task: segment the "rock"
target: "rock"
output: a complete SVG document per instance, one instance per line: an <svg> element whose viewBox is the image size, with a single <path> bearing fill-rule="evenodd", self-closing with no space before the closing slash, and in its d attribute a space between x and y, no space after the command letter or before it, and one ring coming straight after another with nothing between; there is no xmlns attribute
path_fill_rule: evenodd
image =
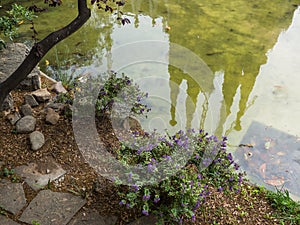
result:
<svg viewBox="0 0 300 225"><path fill-rule="evenodd" d="M35 130L36 120L34 117L29 115L30 116L26 116L20 119L16 124L16 132L19 133L29 133L34 131Z"/></svg>
<svg viewBox="0 0 300 225"><path fill-rule="evenodd" d="M37 90L41 88L41 80L39 74L39 69L35 68L27 77L27 78L22 81L18 86L19 89L33 91L33 90Z"/></svg>
<svg viewBox="0 0 300 225"><path fill-rule="evenodd" d="M0 71L0 83L4 81L8 76L7 75Z"/></svg>
<svg viewBox="0 0 300 225"><path fill-rule="evenodd" d="M18 213L26 204L26 200L22 184L20 183L12 183L6 180L2 180L0 184L0 204L2 208L14 214L14 215Z"/></svg>
<svg viewBox="0 0 300 225"><path fill-rule="evenodd" d="M69 221L68 225L112 225L116 224L118 218L115 216L100 216L98 212L90 210L87 211L81 212L80 212L74 216L70 222Z"/></svg>
<svg viewBox="0 0 300 225"><path fill-rule="evenodd" d="M15 125L16 122L21 119L21 117L20 113L16 111L17 112L15 112L11 114L7 115L7 119L10 121L11 125Z"/></svg>
<svg viewBox="0 0 300 225"><path fill-rule="evenodd" d="M22 105L20 108L20 110L23 116L28 116L28 115L32 116L33 113L32 110L31 106L28 104L24 104L26 105Z"/></svg>
<svg viewBox="0 0 300 225"><path fill-rule="evenodd" d="M9 96L8 94L6 98L5 98L3 103L1 107L0 105L0 110L4 110L2 111L6 110L9 111L7 110L12 110L13 108L14 103L13 98L11 94L9 94Z"/></svg>
<svg viewBox="0 0 300 225"><path fill-rule="evenodd" d="M15 168L15 172L18 176L22 177L25 181L32 189L36 191L41 189L45 187L48 183L49 181L51 182L63 177L63 176L66 172L66 171L62 169L61 165L57 164L54 160L53 158L43 158L39 161L35 163L30 163L26 165L19 166Z"/></svg>
<svg viewBox="0 0 300 225"><path fill-rule="evenodd" d="M1 50L1 55L0 60L1 64L0 69L0 83L4 80L14 72L23 61L28 53L29 53L29 50L25 44L19 43L10 43L12 44L7 44L7 48ZM38 68L37 66L28 76L25 80L23 80L17 88L21 89L32 90L36 90L36 89L41 87L40 84L40 80L39 76L40 72Z"/></svg>
<svg viewBox="0 0 300 225"><path fill-rule="evenodd" d="M38 106L39 104L33 96L34 95L28 94L27 93L24 97L25 101L25 104L27 104L31 106L32 107Z"/></svg>
<svg viewBox="0 0 300 225"><path fill-rule="evenodd" d="M56 82L56 83L52 85L51 90L52 91L54 91L56 93L67 93L67 91L62 84L60 80L59 82Z"/></svg>
<svg viewBox="0 0 300 225"><path fill-rule="evenodd" d="M35 91L31 93L36 99L39 102L45 102L51 99L51 95L49 91L48 93L48 91L45 87L45 89L40 89Z"/></svg>
<svg viewBox="0 0 300 225"><path fill-rule="evenodd" d="M25 44L17 43L13 43L11 44L7 44L7 46L6 48L1 50L1 65L0 70L5 76L6 77L2 78L4 80L17 69L17 68L23 61L26 55L26 52L29 52L29 50Z"/></svg>
<svg viewBox="0 0 300 225"><path fill-rule="evenodd" d="M29 137L31 145L31 149L35 151L39 149L45 144L45 140L44 136L41 132L37 131L35 131L31 133Z"/></svg>
<svg viewBox="0 0 300 225"><path fill-rule="evenodd" d="M63 103L54 103L52 102L48 104L45 108L46 109L51 108L55 110L56 111L63 111L65 107L65 104Z"/></svg>
<svg viewBox="0 0 300 225"><path fill-rule="evenodd" d="M20 224L16 222L7 217L0 215L0 217L1 225L18 225Z"/></svg>
<svg viewBox="0 0 300 225"><path fill-rule="evenodd" d="M32 89L35 90L40 89L41 87L41 79L39 75L39 71L37 71L37 74L32 75L31 80L32 78Z"/></svg>
<svg viewBox="0 0 300 225"><path fill-rule="evenodd" d="M48 108L46 118L46 122L51 124L54 125L57 123L60 117L58 113L53 110L52 108Z"/></svg>
<svg viewBox="0 0 300 225"><path fill-rule="evenodd" d="M23 222L31 224L34 219L40 223L38 224L47 225L66 225L78 211L79 211L87 201L78 196L75 196L69 193L63 193L53 192L50 190L41 190L37 195L30 203L28 207L24 210L19 220Z"/></svg>

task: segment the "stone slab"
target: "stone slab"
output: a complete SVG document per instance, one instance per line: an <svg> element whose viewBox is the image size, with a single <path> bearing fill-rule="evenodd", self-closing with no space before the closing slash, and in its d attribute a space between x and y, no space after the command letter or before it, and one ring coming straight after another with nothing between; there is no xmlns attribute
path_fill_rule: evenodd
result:
<svg viewBox="0 0 300 225"><path fill-rule="evenodd" d="M14 215L18 213L26 204L26 200L25 195L22 184L20 183L12 183L9 181L5 180L1 180L0 187L0 206L7 211L13 213Z"/></svg>
<svg viewBox="0 0 300 225"><path fill-rule="evenodd" d="M84 211L77 214L68 224L69 225L113 225L116 223L117 219L118 218L114 216L106 217L99 215L99 213L89 210L91 211Z"/></svg>
<svg viewBox="0 0 300 225"><path fill-rule="evenodd" d="M52 192L51 190L41 190L38 194L30 203L28 207L24 211L21 216L19 220L23 222L30 223L33 219L43 225L66 225L71 219L80 209L82 207L86 204L86 200L85 200L80 197L67 193Z"/></svg>
<svg viewBox="0 0 300 225"><path fill-rule="evenodd" d="M14 221L9 218L6 217L2 215L0 215L0 224L3 225L18 225L20 224Z"/></svg>
<svg viewBox="0 0 300 225"><path fill-rule="evenodd" d="M136 220L128 224L129 225L155 225L157 221L156 217L152 215L148 215L150 216L143 216Z"/></svg>
<svg viewBox="0 0 300 225"><path fill-rule="evenodd" d="M24 178L26 183L34 190L36 191L41 189L47 185L50 179L50 182L59 178L64 175L66 171L62 169L60 165L51 160L44 162L30 163L27 165L23 165L15 168L15 173Z"/></svg>

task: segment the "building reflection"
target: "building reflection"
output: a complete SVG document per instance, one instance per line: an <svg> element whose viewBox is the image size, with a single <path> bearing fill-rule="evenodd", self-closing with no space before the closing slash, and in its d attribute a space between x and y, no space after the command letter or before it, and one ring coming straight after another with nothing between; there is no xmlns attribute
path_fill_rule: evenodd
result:
<svg viewBox="0 0 300 225"><path fill-rule="evenodd" d="M224 75L223 82L220 87L223 97L221 104L219 116L216 127L215 133L221 135L229 132L233 129L237 131L241 130L241 120L250 104L251 100L249 97L252 90L261 65L266 62L266 53L276 42L279 33L290 24L295 7L284 2L275 2L263 1L259 3L242 0L234 1L230 4L226 1L215 4L210 1L198 1L180 2L173 0L158 1L154 0L145 1L139 0L132 0L130 4L133 13L148 15L153 18L164 17L164 26L168 25L171 29L167 31L169 35L169 41L188 48L206 62L214 74L219 71L223 71ZM186 114L186 128L193 127L192 121L196 116L200 122L199 127L204 128L207 111L212 107L211 102L207 102L214 89L213 76L197 74L197 82L192 75L175 67L174 58L170 57L169 66L170 108L170 125L175 126L177 122L175 115L179 103L177 102L181 84L185 81L187 86L186 93L189 96L185 102ZM223 126L231 115L232 119L227 127ZM200 113L196 113L197 107L201 106ZM200 102L199 94L205 96ZM135 25L138 28L138 21L136 16ZM171 45L170 56L174 53ZM237 101L237 106L233 109Z"/></svg>

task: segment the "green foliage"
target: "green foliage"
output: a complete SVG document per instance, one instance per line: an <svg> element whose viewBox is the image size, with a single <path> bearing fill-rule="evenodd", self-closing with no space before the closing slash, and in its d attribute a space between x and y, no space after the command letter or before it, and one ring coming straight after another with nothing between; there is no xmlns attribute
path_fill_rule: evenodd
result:
<svg viewBox="0 0 300 225"><path fill-rule="evenodd" d="M3 177L8 178L13 182L17 182L19 179L18 175L17 177L14 170L15 169L9 169L5 167L5 169L4 167L1 171L0 169L0 178Z"/></svg>
<svg viewBox="0 0 300 225"><path fill-rule="evenodd" d="M9 170L9 169L5 167L5 169L4 167L2 171L0 171L0 175L5 176L3 177L7 177L11 175L14 175L14 169Z"/></svg>
<svg viewBox="0 0 300 225"><path fill-rule="evenodd" d="M147 93L143 93L137 85L133 83L133 81L128 77L123 74L119 78L116 73L112 72L101 88L96 102L96 110L99 115L103 114L107 112L111 112L114 104L118 106L118 110L122 110L115 113L120 114L118 115L114 114L114 116L120 116L121 112L123 109L127 113L131 112L135 114L141 114L151 111L146 105L142 103L142 99L146 98L148 95ZM130 109L127 108L129 105Z"/></svg>
<svg viewBox="0 0 300 225"><path fill-rule="evenodd" d="M84 115L84 111L91 107L95 107L96 115L100 117L105 114L110 114L114 117L118 117L120 118L125 115L138 114L144 114L150 111L147 105L141 101L148 96L147 94L142 92L138 86L127 76L126 77L123 73L119 78L116 73L113 72L108 74L103 74L97 77L89 77L91 76L76 78L74 84L74 88L78 101L77 110L83 111L81 115ZM60 96L60 99L69 98L66 93L64 96ZM71 94L70 97L74 97Z"/></svg>
<svg viewBox="0 0 300 225"><path fill-rule="evenodd" d="M269 200L272 206L273 207L279 211L281 213L277 213L273 216L280 219L281 223L284 224L288 222L290 224L300 224L300 202L296 202L294 201L290 198L288 190L281 190L277 189L276 192L268 191L266 192L266 196L268 200Z"/></svg>
<svg viewBox="0 0 300 225"><path fill-rule="evenodd" d="M141 185L139 175L134 172L128 173L128 179L131 185L127 188L120 184L119 180L116 180L116 185L120 187L119 194L121 200L119 204L131 208L135 207L140 210L142 214L147 215L151 213L157 215L159 219L158 225L167 222L174 224L182 223L187 220L195 220L195 213L205 200L205 197L209 194L208 187L213 186L220 191L239 191L243 175L242 173L235 173L239 166L233 161L231 153L227 153L225 149L226 145L225 138L220 142L215 136L208 137L208 135L202 131L196 132L192 130L186 133L181 131L172 136L168 135L163 137L159 137L157 143L149 141L145 146L145 139L155 135L151 134L147 136L136 135L134 141L130 140L131 144L124 141L119 149L116 150L118 159L125 165L139 165L147 167L147 172L154 177L160 172L159 163L163 161L169 161L170 165L163 169L165 173L172 168L170 164L176 164L179 158L180 162L180 155L173 155L179 148L187 151L191 148L195 148L186 165L176 173L169 171L170 176L158 183L150 185Z"/></svg>
<svg viewBox="0 0 300 225"><path fill-rule="evenodd" d="M27 22L31 22L35 16L34 17L34 13L28 10L24 7L20 5L16 4L13 4L11 10L6 12L8 16L4 16L0 17L0 34L4 34L2 35L9 37L12 41L18 34L18 27L22 24Z"/></svg>
<svg viewBox="0 0 300 225"><path fill-rule="evenodd" d="M32 225L40 225L40 223L36 220L32 220Z"/></svg>
<svg viewBox="0 0 300 225"><path fill-rule="evenodd" d="M4 40L0 38L0 50L7 47L6 46L6 45Z"/></svg>

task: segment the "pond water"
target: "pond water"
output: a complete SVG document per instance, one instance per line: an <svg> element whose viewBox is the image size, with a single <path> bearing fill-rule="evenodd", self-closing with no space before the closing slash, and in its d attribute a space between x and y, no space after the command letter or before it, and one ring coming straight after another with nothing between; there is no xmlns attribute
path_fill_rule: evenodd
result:
<svg viewBox="0 0 300 225"><path fill-rule="evenodd" d="M201 128L212 134L228 136L230 148L241 165L248 173L250 180L271 189L275 185L289 189L295 198L300 195L300 47L300 10L297 6L300 1L263 0L258 2L242 0L226 1L222 0L210 1L191 0L185 3L175 0L130 0L123 11L132 23L125 26L117 25L114 17L93 9L92 17L82 29L55 47L44 59L49 61L52 67L64 67L66 74L77 75L89 73L98 74L108 69L120 72L132 77L149 96L148 102L152 107L149 118L141 121L144 129L149 130L157 129L162 132L166 129L173 131L190 128ZM71 21L76 15L76 1L65 1L64 5L40 15L35 25L40 38ZM24 28L21 39L27 35ZM41 1L35 1L37 5L43 6ZM44 61L39 65L45 70Z"/></svg>

